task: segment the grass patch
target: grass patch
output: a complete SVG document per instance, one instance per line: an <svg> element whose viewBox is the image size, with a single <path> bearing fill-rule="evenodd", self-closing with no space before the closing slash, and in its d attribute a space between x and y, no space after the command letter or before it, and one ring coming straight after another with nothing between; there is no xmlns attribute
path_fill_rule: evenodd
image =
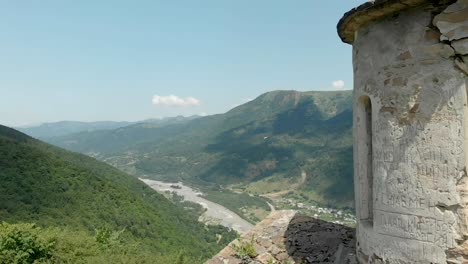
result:
<svg viewBox="0 0 468 264"><path fill-rule="evenodd" d="M252 236L250 241L241 240L239 237L236 242L231 245L231 247L235 252L237 257L242 258L240 259L249 258L254 258L259 255L258 254L255 249L254 245L255 243L255 239L253 235Z"/></svg>

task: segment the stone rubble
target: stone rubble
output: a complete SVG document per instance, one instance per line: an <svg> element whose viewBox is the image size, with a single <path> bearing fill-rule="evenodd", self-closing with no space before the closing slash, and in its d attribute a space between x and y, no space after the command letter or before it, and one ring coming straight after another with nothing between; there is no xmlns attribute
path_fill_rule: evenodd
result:
<svg viewBox="0 0 468 264"><path fill-rule="evenodd" d="M281 264L287 264L297 263L306 264L310 263L335 264L357 264L355 254L355 229L336 224L327 222L315 218L298 215L296 211L286 210L273 212L264 220L258 224L249 232L240 238L241 241L249 241L254 238L254 246L258 255L253 259L249 258L242 259L238 257L232 247L234 241L213 258L205 263L207 264L268 264L272 263Z"/></svg>

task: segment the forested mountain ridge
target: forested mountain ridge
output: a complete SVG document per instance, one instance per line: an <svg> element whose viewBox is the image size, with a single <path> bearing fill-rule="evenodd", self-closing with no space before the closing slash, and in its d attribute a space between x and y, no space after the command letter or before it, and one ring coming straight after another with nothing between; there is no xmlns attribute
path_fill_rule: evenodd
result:
<svg viewBox="0 0 468 264"><path fill-rule="evenodd" d="M222 114L204 117L184 123L156 127L143 123L117 129L95 132L86 132L49 139L50 143L94 156L133 174L160 179L182 180L202 184L237 185L241 188L250 192L260 194L285 191L299 191L322 203L327 203L333 206L353 206L352 171L352 91L317 92L274 91L266 93L251 101ZM297 186L292 190L289 186Z"/></svg>
<svg viewBox="0 0 468 264"><path fill-rule="evenodd" d="M146 123L155 126L174 124L192 120L200 117L195 115L189 117L179 116L166 118L152 119L148 119L140 121L132 122L120 121L122 122L106 121L89 122L69 121L64 121L45 123L36 126L20 127L14 128L37 139L45 139L53 137L58 137L76 133L115 129L141 123Z"/></svg>
<svg viewBox="0 0 468 264"><path fill-rule="evenodd" d="M189 263L196 260L201 261L215 253L233 238L233 234L218 226L208 227L197 221L197 216L191 214L178 205L171 202L135 178L99 161L81 154L73 153L39 141L10 128L0 125L0 222L16 223L23 222L33 222L45 228L58 228L67 232L79 232L91 237L95 229L103 228L116 231L123 230L124 242L135 246L125 256L115 255L131 261L133 255L144 255L138 261L165 259L174 261L183 254ZM68 257L72 256L72 262L94 262L87 258L98 257L94 255L83 255L84 249L72 249L66 252Z"/></svg>
<svg viewBox="0 0 468 264"><path fill-rule="evenodd" d="M44 138L62 136L74 133L78 133L84 131L90 131L110 129L114 129L127 126L133 124L133 122L117 122L107 121L89 122L67 121L59 121L61 122L44 123L37 126L25 127L20 127L14 128L33 137L41 139Z"/></svg>

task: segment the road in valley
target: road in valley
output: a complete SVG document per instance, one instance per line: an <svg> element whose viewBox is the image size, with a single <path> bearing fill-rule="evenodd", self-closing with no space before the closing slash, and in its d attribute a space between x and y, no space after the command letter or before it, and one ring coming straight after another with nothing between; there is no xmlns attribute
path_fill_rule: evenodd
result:
<svg viewBox="0 0 468 264"><path fill-rule="evenodd" d="M168 183L159 181L139 178L139 179L155 190L161 193L168 191L177 193L177 195L183 196L185 200L199 204L208 210L202 215L203 221L215 222L232 229L243 235L254 226L235 213L221 205L218 204L201 197L202 193L180 183ZM176 188L170 187L172 186L179 186Z"/></svg>

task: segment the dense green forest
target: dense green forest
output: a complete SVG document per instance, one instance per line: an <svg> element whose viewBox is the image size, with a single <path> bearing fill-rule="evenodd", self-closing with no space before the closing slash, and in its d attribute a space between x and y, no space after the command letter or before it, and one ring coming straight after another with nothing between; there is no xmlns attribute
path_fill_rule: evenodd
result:
<svg viewBox="0 0 468 264"><path fill-rule="evenodd" d="M197 221L197 215L168 200L138 180L106 164L84 155L69 152L39 141L7 127L0 126L0 222L4 222L0 227L0 249L3 256L19 257L7 249L10 245L23 245L23 241L39 241L40 248L50 251L54 261L76 263L178 263L199 263L216 253L236 236L221 226L206 226ZM29 225L15 225L19 223L34 223L37 227ZM4 259L0 258L0 263L9 263Z"/></svg>
<svg viewBox="0 0 468 264"><path fill-rule="evenodd" d="M291 191L303 194L320 203L335 207L353 207L352 168L352 91L318 92L275 91L261 95L256 99L222 114L204 117L176 124L154 126L150 123L140 123L116 129L91 132L85 132L47 139L50 143L96 157L132 174L142 177L170 180L181 180L202 188L213 185L227 187L235 185L241 190L260 194L285 191Z"/></svg>

